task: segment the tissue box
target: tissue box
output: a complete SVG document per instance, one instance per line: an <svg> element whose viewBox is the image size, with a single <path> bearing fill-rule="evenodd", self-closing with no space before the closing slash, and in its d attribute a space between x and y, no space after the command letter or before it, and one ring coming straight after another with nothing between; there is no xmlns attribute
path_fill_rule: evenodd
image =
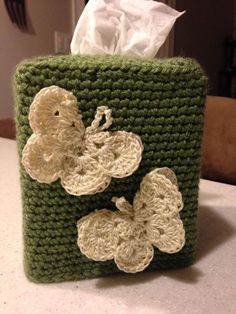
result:
<svg viewBox="0 0 236 314"><path fill-rule="evenodd" d="M144 146L143 159L137 171L129 177L117 180L113 178L110 185L104 192L89 196L71 196L61 186L59 180L51 184L43 184L31 179L21 165L21 181L23 205L24 245L24 263L27 276L30 280L37 282L55 282L102 276L119 271L113 261L97 262L90 260L81 253L77 245L77 220L98 208L115 208L110 199L114 196L125 196L131 203L144 175L156 167L169 167L176 173L185 208L180 212L186 234L186 244L180 252L173 254L162 253L156 248L154 258L147 270L176 268L186 266L193 262L196 254L197 230L198 188L200 171L201 145L203 126L204 103L207 81L203 71L197 63L190 59L179 58L163 59L141 59L113 56L51 56L28 60L18 66L15 76L17 137L19 155L21 159L22 150L32 132L28 119L29 107L35 95L44 87L56 85L72 92L77 97L79 109L82 114L85 126L91 125L97 106L107 105L112 109L113 121L111 131L122 130L135 133L141 137Z"/></svg>

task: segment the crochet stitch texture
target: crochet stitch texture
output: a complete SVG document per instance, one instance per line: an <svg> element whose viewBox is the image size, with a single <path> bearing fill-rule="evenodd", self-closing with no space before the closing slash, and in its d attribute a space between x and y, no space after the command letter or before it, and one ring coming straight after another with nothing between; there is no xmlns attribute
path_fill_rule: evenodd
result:
<svg viewBox="0 0 236 314"><path fill-rule="evenodd" d="M34 133L30 137L22 152L22 162L27 173L34 179L41 183L46 183L50 184L60 178L62 185L69 194L77 196L95 194L104 191L110 183L112 177L121 178L129 176L138 168L142 156L143 146L139 137L131 132L120 131L111 133L107 130L112 123L112 111L106 106L101 106L97 108L95 118L90 126L85 129L80 115L77 111L77 100L72 93L65 90L57 86L51 86L42 89L35 97L33 102L30 107L29 119L29 123ZM101 125L103 118L106 122Z"/></svg>
<svg viewBox="0 0 236 314"><path fill-rule="evenodd" d="M124 197L113 197L112 200L116 205L118 211L111 211L108 209L101 209L87 215L80 219L77 224L78 230L78 245L82 253L93 260L98 261L104 261L113 259L119 269L125 272L133 273L143 271L150 263L154 255L154 251L153 246L157 247L160 251L172 254L181 250L185 242L185 232L179 214L183 207L182 196L178 190L177 179L171 169L166 167L161 169L156 168L145 176L140 184L140 188L135 195L132 206Z"/></svg>
<svg viewBox="0 0 236 314"><path fill-rule="evenodd" d="M28 176L21 164L21 177L24 225L24 255L26 275L34 282L53 282L96 277L119 271L113 261L99 262L92 261L82 254L77 245L77 221L94 210L103 208L116 209L111 200L113 196L123 196L131 203L143 177L154 168L167 167L171 168L177 176L180 191L183 197L184 207L180 214L185 230L186 242L182 250L174 254L167 254L155 249L153 260L147 270L183 267L192 263L195 255L197 232L198 185L199 179L204 106L207 80L200 66L193 60L180 58L143 60L116 56L51 56L28 60L18 66L15 76L17 136L19 154L21 159L22 150L32 132L28 122L29 107L35 95L44 87L56 85L70 91L76 96L85 127L91 124L97 107L106 105L112 109L113 117L112 131L123 131L132 132L140 136L144 146L142 161L137 171L129 177L121 179L114 179L104 192L93 195L77 197L68 194L62 187L59 180L49 185L35 181Z"/></svg>

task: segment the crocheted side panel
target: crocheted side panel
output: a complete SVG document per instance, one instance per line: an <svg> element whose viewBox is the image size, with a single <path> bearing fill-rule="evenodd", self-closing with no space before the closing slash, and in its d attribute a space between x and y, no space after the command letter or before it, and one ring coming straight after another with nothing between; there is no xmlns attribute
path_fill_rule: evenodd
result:
<svg viewBox="0 0 236 314"><path fill-rule="evenodd" d="M41 90L35 97L33 102L30 107L29 120L31 128L34 132L28 140L23 150L22 157L22 162L28 174L34 179L41 183L51 183L60 178L62 186L70 194L78 196L81 195L89 195L104 191L109 185L112 177L119 178L123 178L131 175L138 167L141 162L143 147L140 137L130 132L120 131L114 132L104 131L112 125L112 119L111 110L106 106L102 106L98 107L94 120L90 126L85 128L81 116L77 111L77 100L73 94L57 86L50 86ZM103 117L105 122L102 124Z"/></svg>
<svg viewBox="0 0 236 314"><path fill-rule="evenodd" d="M71 196L62 186L60 179L50 184L39 183L27 174L22 164L20 169L23 207L24 233L24 263L27 277L35 282L58 282L66 280L77 280L102 276L115 273L118 269L113 261L97 262L88 258L79 251L77 243L77 221L97 209L105 208L115 210L110 201L113 196L124 196L131 204L143 177L157 167L169 167L175 172L184 203L184 209L179 213L185 229L185 246L176 254L166 254L157 249L147 270L166 269L185 267L195 260L197 223L198 193L204 101L206 90L206 78L202 70L194 60L180 58L144 60L114 56L95 57L85 56L48 56L25 61L17 67L15 78L17 140L19 156L22 157L22 151L32 133L28 118L30 106L36 94L45 87L55 85L72 92L77 99L77 107L83 115L83 124L89 128L98 106L109 105L114 121L110 128L110 132L121 131L132 132L139 135L145 148L142 154L141 166L131 176L121 179L112 179L109 187L102 193L80 197Z"/></svg>
<svg viewBox="0 0 236 314"><path fill-rule="evenodd" d="M162 168L153 170L143 178L139 190L136 194L133 201L133 207L124 197L118 198L113 198L119 211L113 212L106 209L99 210L80 219L77 224L78 230L78 245L82 253L92 260L99 261L105 261L113 259L119 269L125 272L134 273L142 271L149 265L153 258L154 254L154 250L153 246L157 247L160 251L167 253L175 253L181 250L185 242L185 231L179 213L183 207L182 194L178 191L176 175L168 168Z"/></svg>

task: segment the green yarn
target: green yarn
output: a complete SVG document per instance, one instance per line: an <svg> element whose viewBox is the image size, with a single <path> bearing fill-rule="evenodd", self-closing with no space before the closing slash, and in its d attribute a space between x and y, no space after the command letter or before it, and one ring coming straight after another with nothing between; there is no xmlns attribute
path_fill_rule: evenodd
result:
<svg viewBox="0 0 236 314"><path fill-rule="evenodd" d="M180 58L143 60L113 56L54 56L37 58L19 64L15 76L17 137L19 157L27 140L32 133L28 119L29 107L36 93L46 86L56 85L72 92L78 98L78 106L83 116L84 125L88 126L93 119L97 106L106 105L112 109L113 121L110 131L120 130L131 131L141 136L144 146L143 158L140 167L132 176L122 179L114 179L105 192L90 196L77 197L67 194L58 181L49 185L39 183L31 179L21 165L21 180L23 204L24 240L24 257L26 274L30 280L37 282L54 282L96 277L119 271L113 261L101 262L91 261L81 254L77 245L77 232L76 221L93 210L103 208L114 209L114 204L110 201L113 196L124 196L131 202L140 184L142 177L156 167L169 167L176 173L185 205L181 215L186 233L186 244L182 250L175 254L161 253L156 249L154 258L148 270L182 267L191 264L195 257L197 233L198 186L199 180L204 107L207 80L202 70L194 60Z"/></svg>

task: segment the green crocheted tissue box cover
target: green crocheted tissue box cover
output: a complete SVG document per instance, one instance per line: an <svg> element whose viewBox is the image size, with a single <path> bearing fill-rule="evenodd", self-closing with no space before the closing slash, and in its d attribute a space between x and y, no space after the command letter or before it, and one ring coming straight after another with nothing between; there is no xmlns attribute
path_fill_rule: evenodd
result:
<svg viewBox="0 0 236 314"><path fill-rule="evenodd" d="M21 165L21 181L23 205L24 251L25 270L28 278L36 282L55 282L102 276L119 271L113 261L95 262L82 255L77 245L77 230L76 223L80 218L97 209L105 208L116 209L110 199L114 196L125 196L127 200L132 201L142 179L148 172L157 167L169 167L176 173L185 208L180 212L186 234L186 244L180 252L173 254L162 253L156 249L154 258L147 270L183 267L192 263L196 255L197 233L198 189L199 180L204 108L207 80L201 67L194 60L181 58L161 59L138 59L114 56L48 56L25 61L18 66L15 76L17 137L19 155L21 159L22 150L32 132L28 119L29 107L35 95L44 87L56 85L72 92L78 98L78 106L86 126L91 124L98 106L105 105L112 109L113 121L111 131L122 130L135 133L141 137L144 147L142 162L136 172L128 178L114 179L105 191L91 196L71 196L62 187L59 180L51 184L43 184L31 179Z"/></svg>

